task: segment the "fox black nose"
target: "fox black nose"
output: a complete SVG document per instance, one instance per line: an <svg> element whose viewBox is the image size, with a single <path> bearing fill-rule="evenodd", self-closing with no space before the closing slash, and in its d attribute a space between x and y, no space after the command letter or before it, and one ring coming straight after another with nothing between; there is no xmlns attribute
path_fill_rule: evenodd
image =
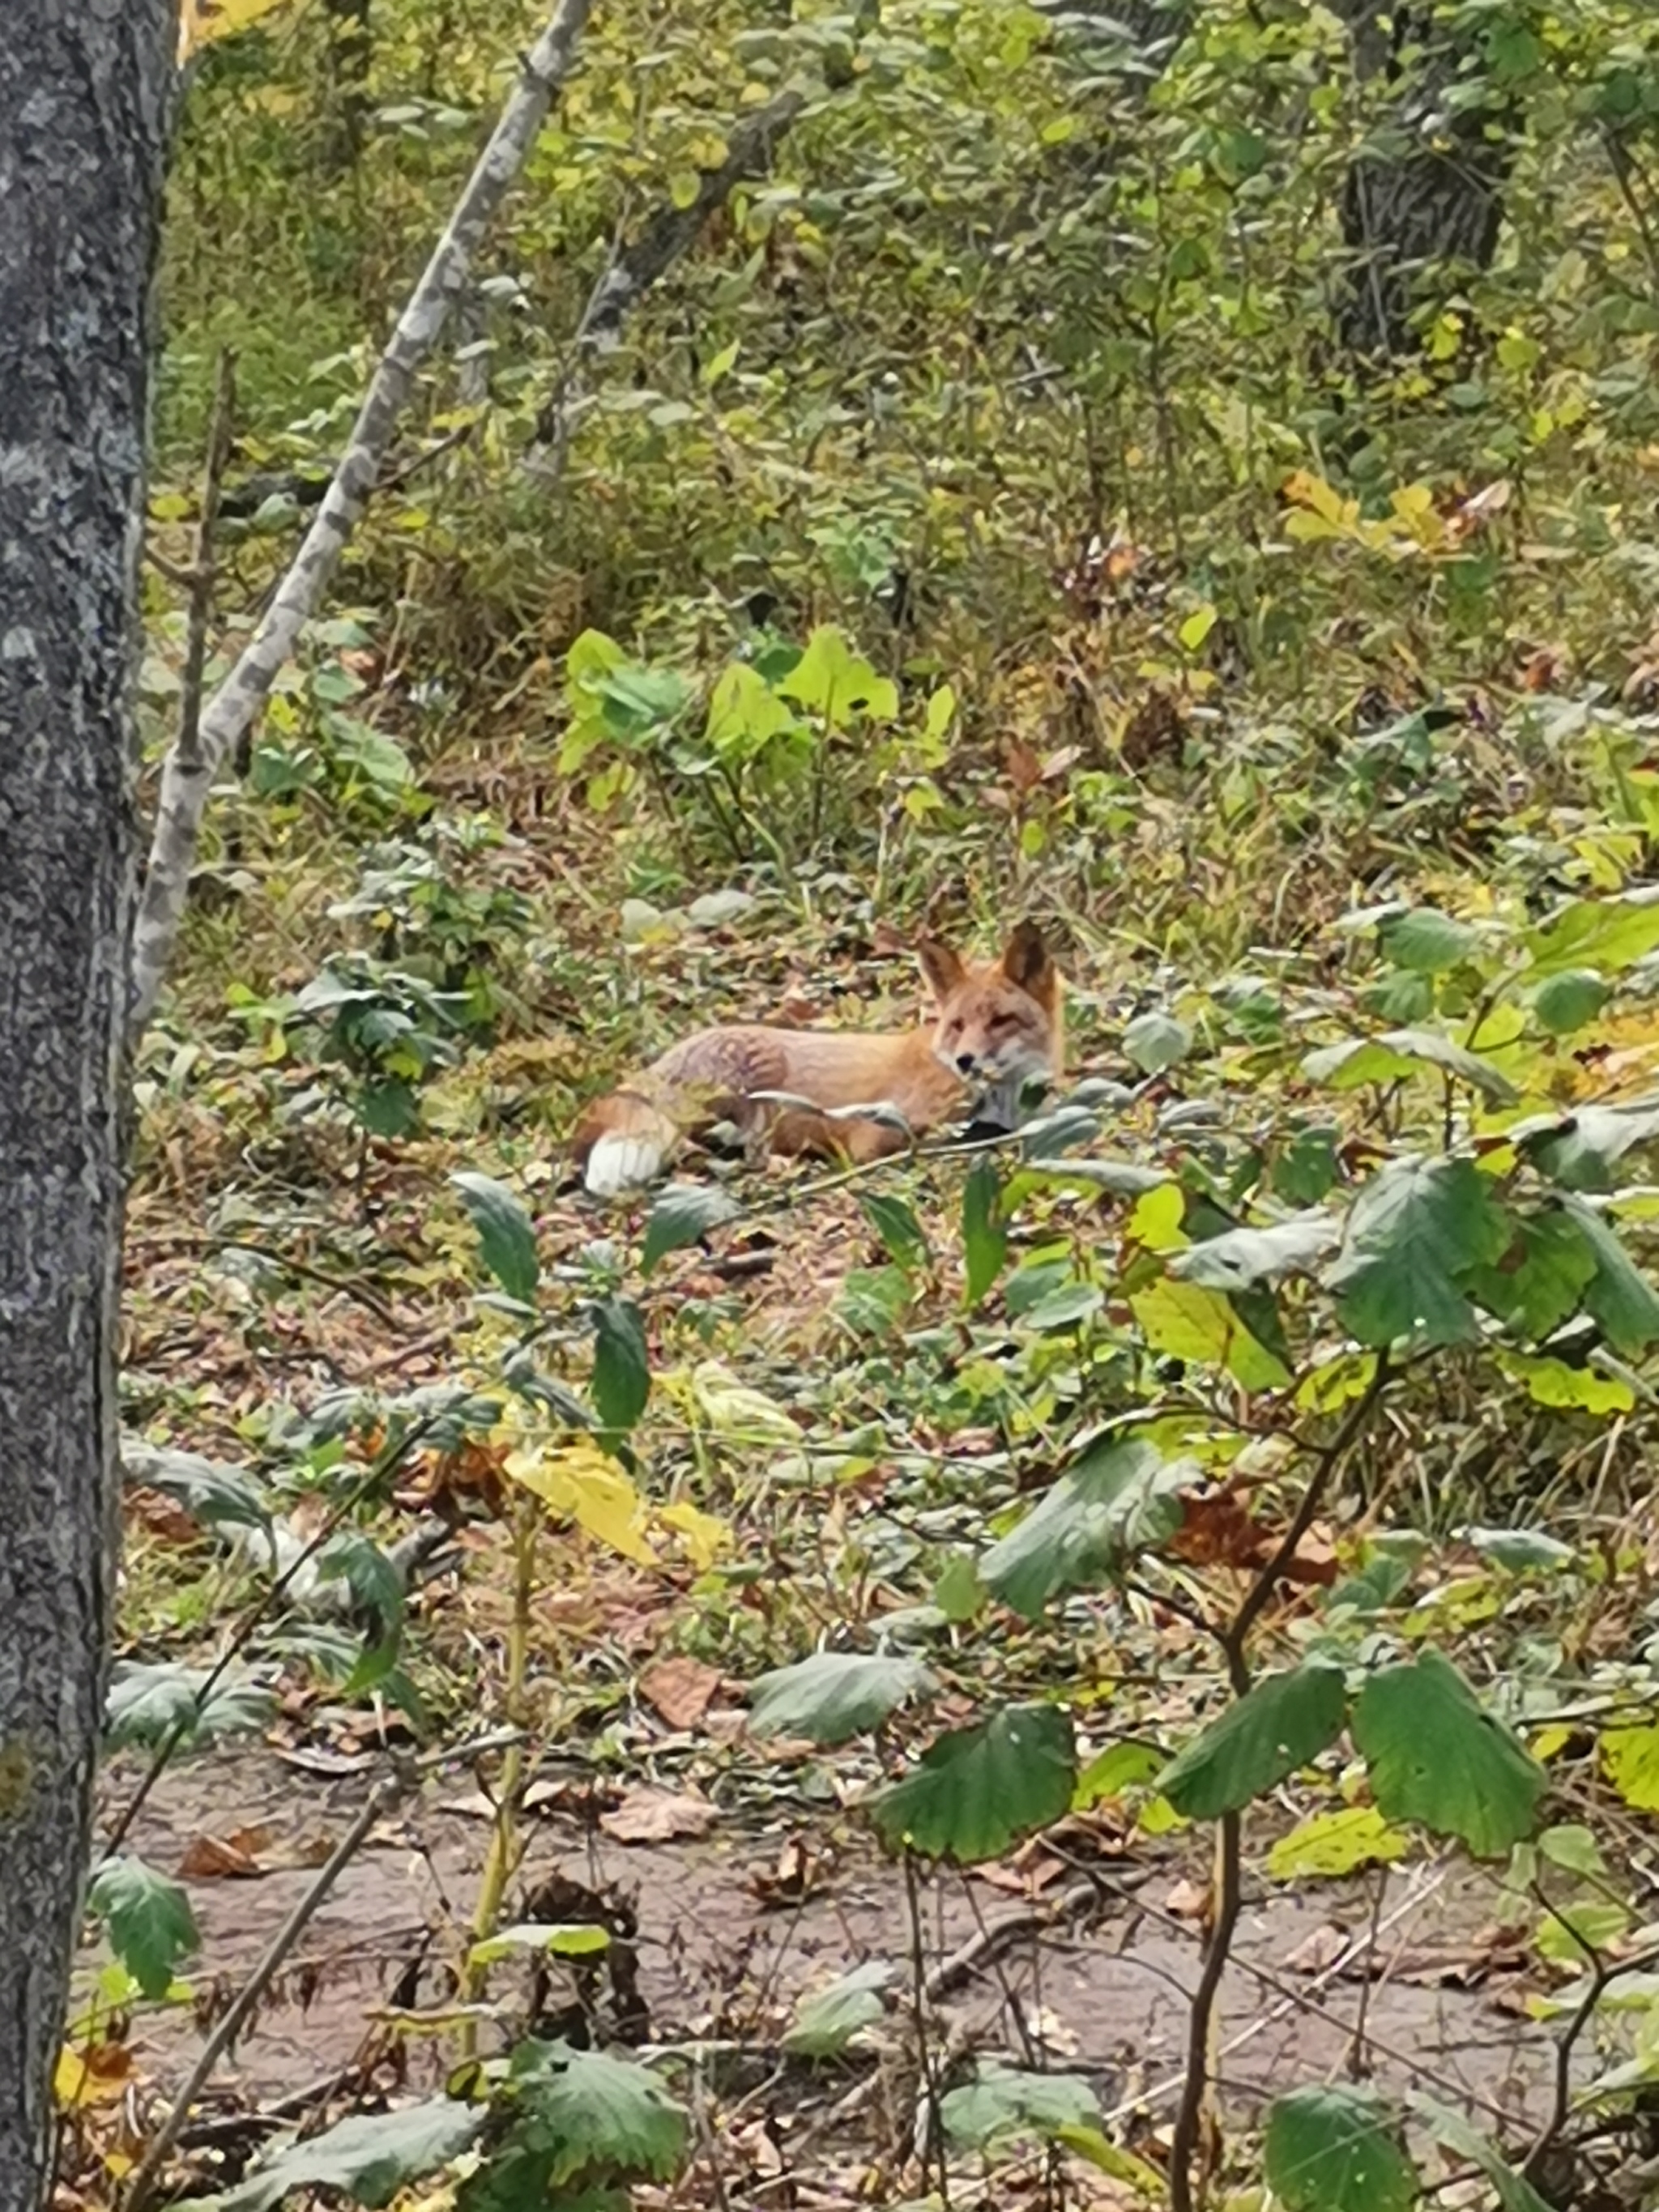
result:
<svg viewBox="0 0 1659 2212"><path fill-rule="evenodd" d="M976 1065L976 1055L971 1052L963 1052L957 1055L956 1063L957 1069L963 1074L971 1074Z"/></svg>

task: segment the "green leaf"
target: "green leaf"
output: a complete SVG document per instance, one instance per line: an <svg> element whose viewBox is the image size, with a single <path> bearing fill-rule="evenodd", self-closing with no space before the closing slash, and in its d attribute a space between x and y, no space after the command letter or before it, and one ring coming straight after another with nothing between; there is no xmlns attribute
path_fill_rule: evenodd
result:
<svg viewBox="0 0 1659 2212"><path fill-rule="evenodd" d="M182 1746L207 1742L226 1735L262 1729L272 1715L274 1702L270 1692L234 1674L222 1677L199 1704L209 1673L170 1662L150 1663L118 1662L112 1672L106 1707L107 1739L113 1747L155 1747L179 1729Z"/></svg>
<svg viewBox="0 0 1659 2212"><path fill-rule="evenodd" d="M659 1194L647 1221L641 1262L642 1274L648 1277L663 1258L676 1250L697 1243L711 1229L739 1216L742 1209L719 1185L670 1184Z"/></svg>
<svg viewBox="0 0 1659 2212"><path fill-rule="evenodd" d="M929 1746L914 1773L868 1797L865 1805L872 1823L891 1849L908 1846L933 1857L949 1857L963 1865L999 1857L1018 1836L1048 1825L1068 1810L1075 1780L1075 1757L1071 1717L1053 1705L1029 1704L1006 1706L977 1726L945 1734Z"/></svg>
<svg viewBox="0 0 1659 2212"><path fill-rule="evenodd" d="M1079 2076L1013 2069L994 2062L983 2063L974 2081L946 2093L940 2101L939 2118L946 2132L954 2142L970 2148L985 2149L999 2138L1014 2136L1053 2142L1066 2129L1098 2128L1101 2118L1098 2100L1092 2086Z"/></svg>
<svg viewBox="0 0 1659 2212"><path fill-rule="evenodd" d="M1419 1073L1423 1065L1436 1066L1463 1080L1494 1105L1515 1104L1519 1096L1507 1077L1492 1063L1436 1032L1416 1028L1399 1028L1369 1039L1351 1039L1307 1054L1301 1067L1308 1079L1340 1091L1400 1079Z"/></svg>
<svg viewBox="0 0 1659 2212"><path fill-rule="evenodd" d="M983 1607L988 1595L979 1576L977 1562L966 1552L953 1554L940 1572L934 1584L932 1602L948 1622L961 1624L974 1618Z"/></svg>
<svg viewBox="0 0 1659 2212"><path fill-rule="evenodd" d="M252 1479L245 1470L184 1451L152 1446L137 1438L122 1438L121 1458L124 1477L131 1483L143 1485L169 1498L206 1528L242 1527L261 1531L270 1530L271 1515Z"/></svg>
<svg viewBox="0 0 1659 2212"><path fill-rule="evenodd" d="M1577 1555L1572 1547L1539 1530L1471 1527L1464 1532L1465 1539L1474 1549L1509 1572L1554 1571L1571 1563Z"/></svg>
<svg viewBox="0 0 1659 2212"><path fill-rule="evenodd" d="M836 1304L836 1316L854 1335L889 1340L897 1332L915 1290L911 1276L902 1267L889 1265L878 1269L851 1269L842 1280Z"/></svg>
<svg viewBox="0 0 1659 2212"><path fill-rule="evenodd" d="M590 1312L596 1340L592 1396L604 1429L623 1432L633 1427L644 1408L651 1385L643 1316L635 1304L620 1297L612 1297L596 1302Z"/></svg>
<svg viewBox="0 0 1659 2212"><path fill-rule="evenodd" d="M508 2078L510 2091L524 2108L528 2124L517 2130L526 2161L545 2173L544 2194L524 2202L544 2203L579 2177L588 2182L617 2179L669 2180L677 2171L684 2152L688 2127L685 2113L653 2073L638 2061L527 2039L514 2051Z"/></svg>
<svg viewBox="0 0 1659 2212"><path fill-rule="evenodd" d="M1618 975L1659 946L1659 891L1649 890L1605 899L1572 901L1524 940L1532 955L1531 976L1540 981L1572 969L1594 968Z"/></svg>
<svg viewBox="0 0 1659 2212"><path fill-rule="evenodd" d="M1479 940L1476 931L1432 908L1413 908L1385 920L1379 927L1379 943L1385 957L1395 967L1428 976L1454 968L1474 951Z"/></svg>
<svg viewBox="0 0 1659 2212"><path fill-rule="evenodd" d="M200 1938L188 1893L180 1884L155 1871L135 1856L125 1856L105 1863L93 1878L88 1893L89 1910L103 1920L114 1953L147 1998L157 2001L166 1995L179 1963L199 1949Z"/></svg>
<svg viewBox="0 0 1659 2212"><path fill-rule="evenodd" d="M1152 1011L1137 1017L1127 1024L1122 1037L1122 1049L1131 1063L1148 1074L1160 1073L1184 1060L1193 1048L1193 1032L1188 1025L1163 1012Z"/></svg>
<svg viewBox="0 0 1659 2212"><path fill-rule="evenodd" d="M527 1950L562 1957L587 1957L607 1950L611 1938L605 1927L592 1923L522 1923L502 1928L469 1947L468 1958L472 1964L487 1965Z"/></svg>
<svg viewBox="0 0 1659 2212"><path fill-rule="evenodd" d="M1571 968L1545 979L1532 995L1532 1012L1540 1029L1556 1036L1572 1034L1595 1018L1612 994L1610 986L1593 969Z"/></svg>
<svg viewBox="0 0 1659 2212"><path fill-rule="evenodd" d="M965 1304L970 1311L981 1302L1002 1269L1006 1250L1007 1230L1000 1215L998 1170L988 1157L978 1161L965 1179L963 1205L963 1231L965 1267Z"/></svg>
<svg viewBox="0 0 1659 2212"><path fill-rule="evenodd" d="M1061 1283L1025 1307L1020 1316L1025 1325L1037 1333L1053 1333L1076 1327L1102 1309L1105 1295L1097 1285L1073 1280Z"/></svg>
<svg viewBox="0 0 1659 2212"><path fill-rule="evenodd" d="M850 714L861 711L879 720L891 720L898 714L898 695L894 683L878 674L871 664L853 651L843 632L836 625L820 625L812 631L795 666L776 682L778 694L795 699L833 724L843 723Z"/></svg>
<svg viewBox="0 0 1659 2212"><path fill-rule="evenodd" d="M317 2136L264 2155L256 2167L232 2189L197 2201L200 2212L272 2212L287 2197L303 2189L328 2188L370 2209L387 2206L404 2186L455 2159L477 2139L488 2118L487 2109L440 2097L385 2114L352 2117Z"/></svg>
<svg viewBox="0 0 1659 2212"><path fill-rule="evenodd" d="M797 1736L818 1743L837 1743L877 1729L901 1704L932 1694L936 1686L933 1674L920 1660L890 1655L861 1655L825 1651L762 1676L753 1684L749 1729L757 1735Z"/></svg>
<svg viewBox="0 0 1659 2212"><path fill-rule="evenodd" d="M1413 2212L1422 2181L1400 2142L1398 2118L1391 2106L1373 2093L1348 2085L1297 2088L1275 2100L1268 2112L1264 2147L1265 2176L1284 2212Z"/></svg>
<svg viewBox="0 0 1659 2212"><path fill-rule="evenodd" d="M763 753L775 738L806 739L810 734L793 717L757 671L748 663L730 663L715 684L704 734L705 746L718 758L730 762L745 762Z"/></svg>
<svg viewBox="0 0 1659 2212"><path fill-rule="evenodd" d="M896 1980L896 1970L888 1963L878 1960L866 1963L799 2003L792 2023L781 2037L781 2048L793 2055L819 2058L839 2056L860 2031L884 2015L884 1993Z"/></svg>
<svg viewBox="0 0 1659 2212"><path fill-rule="evenodd" d="M1073 1810L1082 1811L1097 1802L1120 1796L1131 1789L1150 1784L1161 1772L1166 1762L1158 1748L1146 1742L1127 1741L1106 1747L1080 1772L1073 1790Z"/></svg>
<svg viewBox="0 0 1659 2212"><path fill-rule="evenodd" d="M1312 1661L1291 1670L1264 1677L1182 1750L1160 1778L1159 1789L1177 1811L1190 1819L1212 1820L1247 1805L1287 1776L1307 1765L1336 1738L1346 1714L1345 1676L1340 1668Z"/></svg>
<svg viewBox="0 0 1659 2212"><path fill-rule="evenodd" d="M1366 1864L1387 1864L1407 1856L1411 1848L1410 1838L1389 1826L1374 1806L1337 1808L1312 1814L1273 1843L1267 1855L1266 1868L1270 1878L1279 1881L1346 1877Z"/></svg>
<svg viewBox="0 0 1659 2212"><path fill-rule="evenodd" d="M1562 1200L1563 1210L1581 1232L1595 1260L1595 1273L1583 1291L1583 1309L1597 1322L1613 1348L1634 1358L1659 1337L1659 1297L1632 1261L1614 1230L1595 1210L1578 1198L1568 1197Z"/></svg>
<svg viewBox="0 0 1659 2212"><path fill-rule="evenodd" d="M886 1194L867 1193L860 1198L860 1206L890 1259L900 1267L912 1272L926 1267L930 1255L927 1237L913 1208L902 1198Z"/></svg>
<svg viewBox="0 0 1659 2212"><path fill-rule="evenodd" d="M1468 1271L1467 1286L1486 1310L1535 1343L1547 1337L1577 1310L1583 1292L1596 1273L1595 1255L1573 1222L1552 1205L1528 1214L1510 1216L1516 1238L1496 1265L1476 1266Z"/></svg>
<svg viewBox="0 0 1659 2212"><path fill-rule="evenodd" d="M1549 1778L1510 1731L1482 1706L1458 1670L1441 1653L1430 1650L1411 1662L1385 1668L1370 1677L1354 1708L1351 1732L1365 1760L1376 1806L1391 1822L1416 1820L1436 1833L1455 1835L1479 1857L1498 1856L1530 1833Z"/></svg>
<svg viewBox="0 0 1659 2212"><path fill-rule="evenodd" d="M979 1562L980 1579L994 1596L1027 1620L1037 1619L1052 1595L1080 1583L1095 1582L1119 1567L1131 1553L1154 1546L1175 1533L1183 1516L1176 1492L1197 1474L1191 1462L1165 1462L1158 1450L1141 1439L1099 1443L1085 1452L1016 1527L984 1553Z"/></svg>
<svg viewBox="0 0 1659 2212"><path fill-rule="evenodd" d="M1167 1263L1170 1274L1218 1292L1232 1292L1296 1272L1304 1272L1340 1239L1340 1225L1336 1217L1321 1209L1301 1213L1264 1229L1243 1228L1225 1231L1170 1256Z"/></svg>
<svg viewBox="0 0 1659 2212"><path fill-rule="evenodd" d="M1614 1188L1613 1166L1632 1147L1659 1139L1659 1099L1645 1097L1612 1106L1587 1106L1542 1124L1531 1123L1510 1133L1517 1149L1540 1174L1565 1189L1580 1192L1605 1192Z"/></svg>
<svg viewBox="0 0 1659 2212"><path fill-rule="evenodd" d="M1634 1390L1623 1380L1549 1357L1533 1357L1501 1351L1493 1355L1499 1370L1520 1380L1534 1402L1559 1409L1580 1410L1600 1415L1632 1411L1637 1402Z"/></svg>
<svg viewBox="0 0 1659 2212"><path fill-rule="evenodd" d="M1503 2212L1553 2212L1553 2209L1507 2160L1495 2147L1461 2113L1423 2092L1412 2093L1410 2105L1440 2143L1480 2172L1492 2185Z"/></svg>
<svg viewBox="0 0 1659 2212"><path fill-rule="evenodd" d="M459 1171L450 1176L479 1238L482 1256L489 1272L506 1295L525 1307L534 1307L539 1272L534 1228L529 1216L515 1195L497 1182L473 1171Z"/></svg>
<svg viewBox="0 0 1659 2212"><path fill-rule="evenodd" d="M1461 1283L1471 1267L1496 1260L1510 1243L1510 1224L1492 1200L1486 1179L1467 1160L1400 1160L1382 1169L1358 1194L1349 1213L1340 1254L1323 1278L1336 1296L1344 1324L1364 1344L1382 1348L1405 1336L1431 1345L1470 1340L1479 1334L1474 1311Z"/></svg>

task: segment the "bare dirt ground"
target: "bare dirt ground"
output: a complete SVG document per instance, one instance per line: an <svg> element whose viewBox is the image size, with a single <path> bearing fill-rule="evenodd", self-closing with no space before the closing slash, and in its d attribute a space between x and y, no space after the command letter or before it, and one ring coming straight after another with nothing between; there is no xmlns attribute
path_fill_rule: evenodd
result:
<svg viewBox="0 0 1659 2212"><path fill-rule="evenodd" d="M703 2040L732 2066L777 2069L779 2033L799 1997L866 1960L894 1963L893 2014L874 2040L895 2045L920 1974L934 1998L935 2045L953 2063L987 2051L1091 2076L1107 2110L1167 2121L1200 1950L1194 1912L1203 1875L1189 1841L1084 1869L1031 1863L1037 1894L947 1871L921 1881L913 1918L903 1875L839 1819L815 1836L805 1826L718 1819L706 1838L685 1844L618 1844L560 1813L537 1826L518 1889L554 1875L633 1902L645 2020L633 2032L653 2046ZM1534 2127L1548 2111L1553 2054L1547 2034L1522 2012L1518 1963L1502 1936L1492 1876L1426 1863L1393 1870L1384 1887L1330 1884L1316 1904L1261 1889L1250 1895L1223 2008L1217 2068L1230 2112L1246 2118L1267 2089L1357 2070L1393 2088L1425 2087L1509 2134ZM432 2008L446 2002L489 1832L465 1780L434 1784L379 1830L349 1865L210 2089L214 2106L283 2104L383 2045L388 2004ZM363 1802L363 1775L325 1781L263 1750L200 1756L164 1777L139 1817L129 1848L187 1883L202 1934L201 2011L206 2017L239 1986ZM197 2020L178 2007L149 2014L133 2030L139 2074L152 2094L175 2091L199 2043ZM445 2043L416 2037L407 2044L406 2079L436 2084ZM1370 1975L1339 1963L1343 1936L1370 1948ZM216 1847L227 1840L251 1872L212 1872ZM831 2068L830 2120L857 2069ZM812 1869L801 1895L779 1873L792 1856ZM125 1797L133 1773L117 1765L105 1784L112 1804Z"/></svg>

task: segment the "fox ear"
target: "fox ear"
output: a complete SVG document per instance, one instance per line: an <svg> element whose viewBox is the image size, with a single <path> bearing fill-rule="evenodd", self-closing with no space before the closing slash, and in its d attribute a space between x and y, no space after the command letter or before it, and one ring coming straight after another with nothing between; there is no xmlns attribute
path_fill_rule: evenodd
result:
<svg viewBox="0 0 1659 2212"><path fill-rule="evenodd" d="M941 1002L966 980L966 970L962 961L954 951L935 939L925 937L916 939L915 949L921 969L937 1000Z"/></svg>
<svg viewBox="0 0 1659 2212"><path fill-rule="evenodd" d="M1018 924L1012 934L1000 957L1000 966L1006 980L1036 1000L1045 1000L1053 992L1054 978L1054 964L1038 927L1028 920Z"/></svg>

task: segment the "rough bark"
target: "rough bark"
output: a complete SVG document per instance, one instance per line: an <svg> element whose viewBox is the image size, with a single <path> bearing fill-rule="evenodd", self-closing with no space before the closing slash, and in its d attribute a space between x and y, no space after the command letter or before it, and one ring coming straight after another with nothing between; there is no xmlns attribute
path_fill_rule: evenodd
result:
<svg viewBox="0 0 1659 2212"><path fill-rule="evenodd" d="M1389 87L1389 112L1372 145L1356 155L1346 179L1341 211L1343 239L1352 258L1337 302L1336 329L1343 351L1359 362L1388 363L1416 350L1414 320L1436 283L1449 289L1460 269L1489 268L1502 230L1504 192L1516 151L1511 108L1495 93L1468 104L1448 100L1454 88L1466 89L1480 53L1471 37L1431 5L1382 7L1377 0L1341 0L1360 81Z"/></svg>
<svg viewBox="0 0 1659 2212"><path fill-rule="evenodd" d="M115 1315L121 1212L126 963L132 896L132 679L148 368L147 307L159 218L176 25L173 0L10 0L0 49L0 2206L23 2212L46 2201L52 2149L52 2086L88 1857L91 1784L101 1718L112 1575L116 1453Z"/></svg>
<svg viewBox="0 0 1659 2212"><path fill-rule="evenodd" d="M472 258L511 183L515 179L572 60L592 0L560 0L541 36L522 63L518 81L378 364L337 468L318 514L252 640L204 712L194 758L173 749L166 760L135 936L131 1016L135 1033L142 1030L154 1008L186 903L189 879L213 776L248 730L316 607L380 475L394 430L420 368L440 335L452 304L468 283Z"/></svg>

